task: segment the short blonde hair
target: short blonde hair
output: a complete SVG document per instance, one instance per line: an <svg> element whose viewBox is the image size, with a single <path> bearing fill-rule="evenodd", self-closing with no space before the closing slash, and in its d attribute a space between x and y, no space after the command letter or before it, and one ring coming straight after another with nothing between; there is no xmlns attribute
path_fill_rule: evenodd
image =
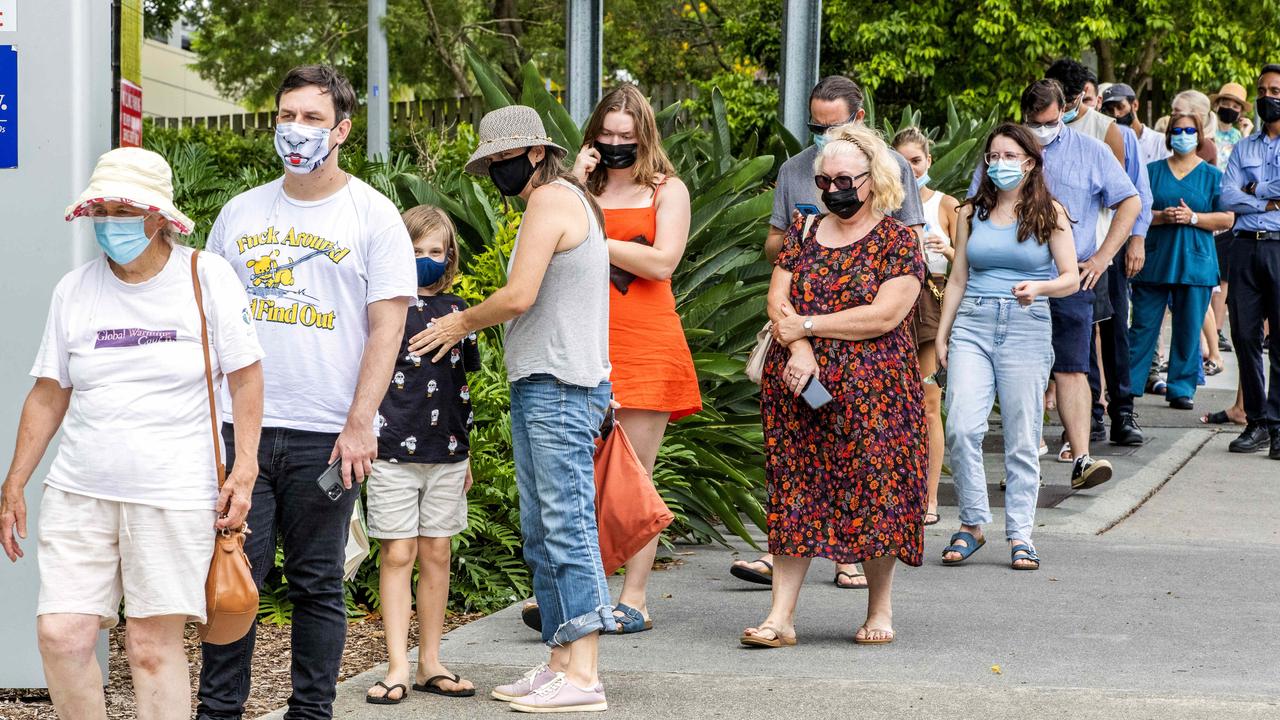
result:
<svg viewBox="0 0 1280 720"><path fill-rule="evenodd" d="M1210 99L1204 93L1194 90L1185 90L1175 95L1171 102L1171 108L1176 105L1185 104L1190 106L1191 114L1199 116L1201 126L1208 125L1212 114ZM1172 125L1172 116L1169 124Z"/></svg>
<svg viewBox="0 0 1280 720"><path fill-rule="evenodd" d="M859 123L850 123L830 129L826 134L828 141L816 158L814 165L815 173L822 173L824 160L860 152L868 160L870 193L868 200L873 210L885 215L890 214L902 206L905 194L901 181L901 170L884 141L878 133Z"/></svg>
<svg viewBox="0 0 1280 720"><path fill-rule="evenodd" d="M433 293L444 292L451 288L459 267L459 252L456 227L450 217L438 207L424 204L405 210L402 217L412 241L416 241L421 238L437 232L443 232L446 255L444 275L427 289Z"/></svg>

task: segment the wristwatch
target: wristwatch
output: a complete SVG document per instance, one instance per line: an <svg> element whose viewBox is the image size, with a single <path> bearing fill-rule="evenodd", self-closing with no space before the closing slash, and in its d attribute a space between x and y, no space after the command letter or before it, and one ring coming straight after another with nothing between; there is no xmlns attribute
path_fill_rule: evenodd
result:
<svg viewBox="0 0 1280 720"><path fill-rule="evenodd" d="M803 327L806 333L806 336L812 337L814 327L814 323L812 318L805 318L803 323Z"/></svg>
<svg viewBox="0 0 1280 720"><path fill-rule="evenodd" d="M1190 216L1189 224L1193 226L1197 225L1199 220L1198 214L1193 211Z"/></svg>

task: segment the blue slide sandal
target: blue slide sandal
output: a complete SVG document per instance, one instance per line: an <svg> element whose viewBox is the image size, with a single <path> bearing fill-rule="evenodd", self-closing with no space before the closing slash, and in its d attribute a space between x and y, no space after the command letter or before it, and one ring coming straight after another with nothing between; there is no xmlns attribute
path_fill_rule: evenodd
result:
<svg viewBox="0 0 1280 720"><path fill-rule="evenodd" d="M979 549L985 544L985 537L980 543L972 533L960 531L952 535L950 539L950 544L944 550L944 558L941 563L949 566L958 565L966 561ZM952 552L959 553L961 556L959 560L946 560L945 555ZM956 544L957 540L965 541L966 545L960 545Z"/></svg>

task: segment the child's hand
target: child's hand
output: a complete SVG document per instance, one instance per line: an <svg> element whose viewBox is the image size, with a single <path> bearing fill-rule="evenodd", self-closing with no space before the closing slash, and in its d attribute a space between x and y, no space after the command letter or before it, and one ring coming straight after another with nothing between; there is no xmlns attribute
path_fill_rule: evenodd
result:
<svg viewBox="0 0 1280 720"><path fill-rule="evenodd" d="M468 466L466 472L466 476L464 486L464 495L469 492L473 484L473 476L471 467L468 461Z"/></svg>

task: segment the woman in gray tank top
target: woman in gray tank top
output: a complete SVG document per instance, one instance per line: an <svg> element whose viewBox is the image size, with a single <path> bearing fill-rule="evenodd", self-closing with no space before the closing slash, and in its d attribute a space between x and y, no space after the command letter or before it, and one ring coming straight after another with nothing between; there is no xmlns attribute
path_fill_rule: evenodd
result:
<svg viewBox="0 0 1280 720"><path fill-rule="evenodd" d="M527 203L508 269L508 283L479 305L444 318L411 340L409 351L422 355L432 352L437 360L466 335L505 322L506 328L505 360L510 382L512 437L519 493L524 555L532 571L535 597L541 610L542 639L551 649L549 661L536 667L515 682L495 688L491 695L521 712L553 712L608 709L596 662L598 633L615 631L616 623L602 567L594 507L593 447L610 401L608 342L609 300L609 258L599 209L560 164L567 152L548 137L535 110L521 105L488 112L479 125L480 144L465 167L468 172L488 175L504 196L519 196Z"/></svg>

